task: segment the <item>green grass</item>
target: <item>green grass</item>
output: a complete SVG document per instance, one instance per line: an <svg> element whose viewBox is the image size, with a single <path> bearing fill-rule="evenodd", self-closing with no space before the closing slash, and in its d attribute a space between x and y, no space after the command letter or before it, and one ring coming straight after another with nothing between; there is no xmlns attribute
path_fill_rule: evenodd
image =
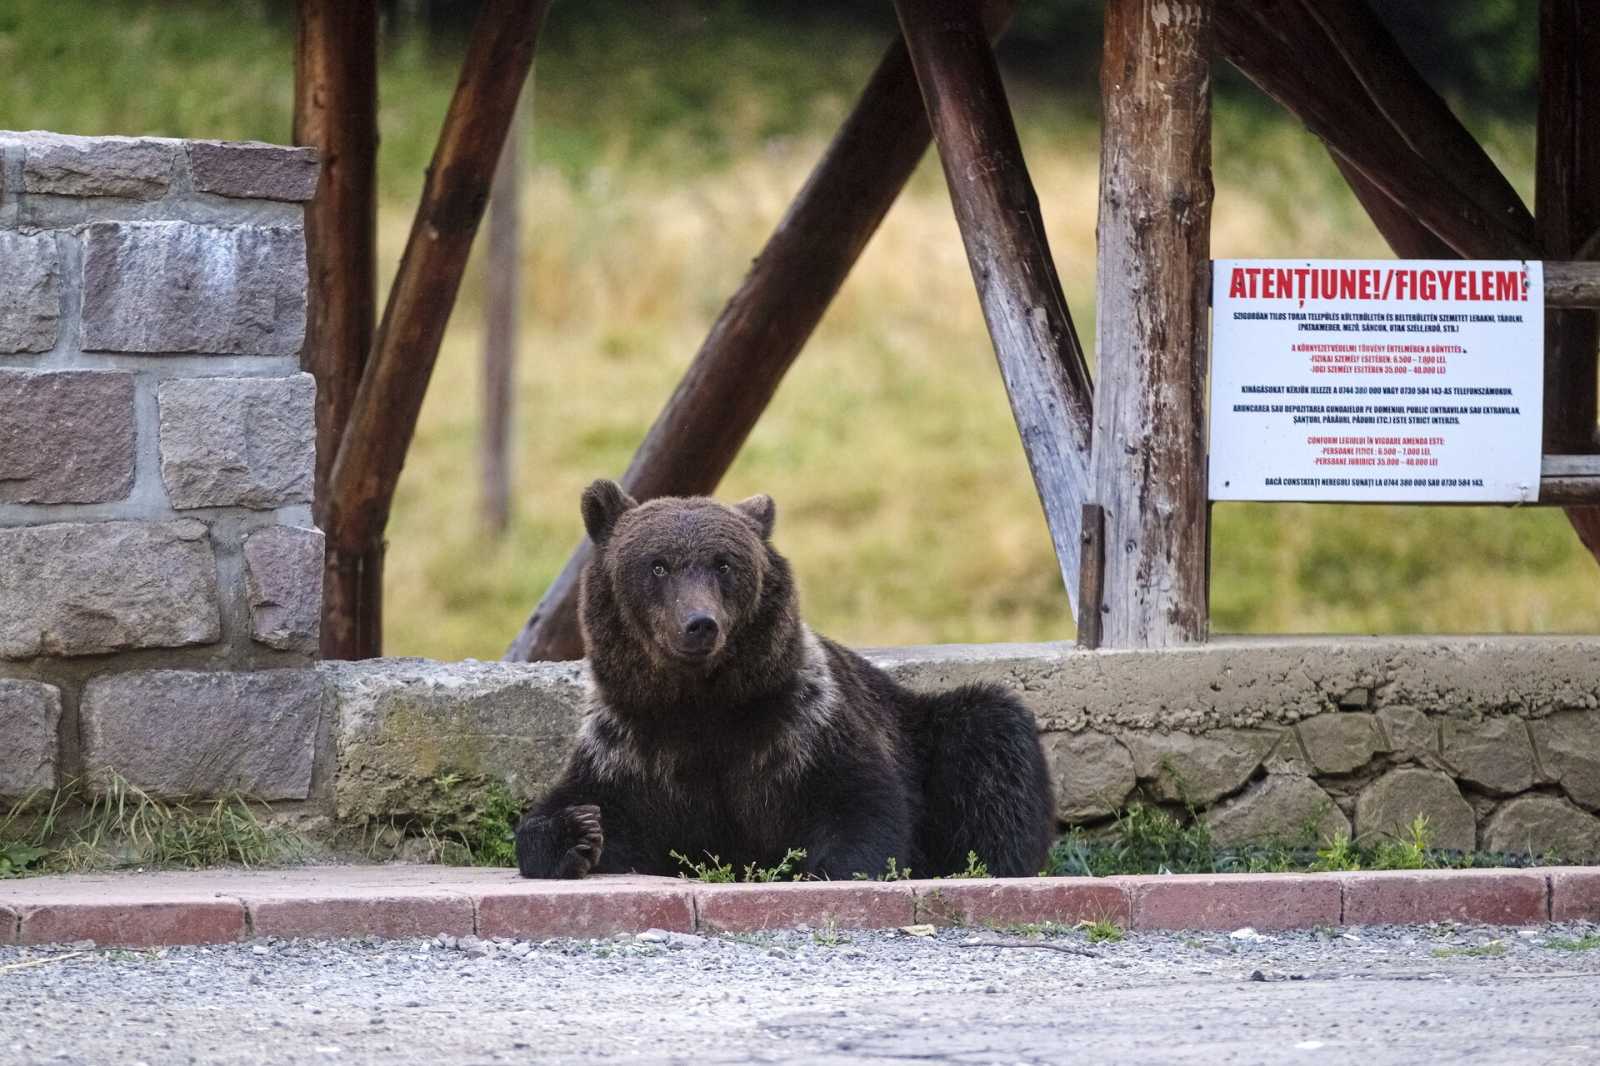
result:
<svg viewBox="0 0 1600 1066"><path fill-rule="evenodd" d="M481 266L472 265L445 341L387 531L386 651L446 658L498 658L581 536L576 497L592 477L619 474L883 50L886 32L854 25L752 18L736 5L635 5L624 17L558 3L551 12L537 67L532 161L525 179L522 324L511 530L491 538L476 521ZM821 631L854 644L1061 639L1073 635L1072 621L938 168L927 160L882 225L722 484L727 497L769 491L779 502L776 542L795 564L808 617ZM1595 566L1555 510L1223 504L1213 510L1212 626L1219 633L1592 631L1600 627ZM0 127L286 140L290 125L293 29L286 4L112 0L13 0L0 7ZM1215 127L1214 255L1381 256L1388 252L1317 143L1259 99L1219 88ZM1064 289L1085 347L1093 352L1097 139L1095 103L1013 75L1010 93ZM459 40L422 40L397 16L382 46L380 260L392 271L457 69ZM1524 196L1531 192L1533 131L1526 123L1468 117Z"/></svg>
<svg viewBox="0 0 1600 1066"><path fill-rule="evenodd" d="M1431 955L1436 958L1469 957L1475 958L1490 957L1503 957L1507 952L1507 946L1503 941L1495 940L1481 945L1458 947L1444 947L1432 949Z"/></svg>
<svg viewBox="0 0 1600 1066"><path fill-rule="evenodd" d="M271 809L236 794L207 801L165 800L151 795L115 775L92 790L75 782L52 792L41 792L15 803L0 819L0 877L127 868L193 869L235 865L249 867L294 862L307 853L305 840L293 831L265 820Z"/></svg>
<svg viewBox="0 0 1600 1066"><path fill-rule="evenodd" d="M733 865L721 861L719 856L706 853L706 861L696 861L677 851L669 851L669 856L683 868L680 877L707 883L733 883L737 881L748 883L766 883L804 880L807 875L796 871L796 866L807 854L804 849L788 849L782 859L772 867L759 867L753 863L746 865L737 877Z"/></svg>
<svg viewBox="0 0 1600 1066"><path fill-rule="evenodd" d="M1552 949L1570 952L1581 952L1593 950L1600 948L1600 934L1590 934L1578 939L1563 937L1549 937L1544 942L1544 946Z"/></svg>

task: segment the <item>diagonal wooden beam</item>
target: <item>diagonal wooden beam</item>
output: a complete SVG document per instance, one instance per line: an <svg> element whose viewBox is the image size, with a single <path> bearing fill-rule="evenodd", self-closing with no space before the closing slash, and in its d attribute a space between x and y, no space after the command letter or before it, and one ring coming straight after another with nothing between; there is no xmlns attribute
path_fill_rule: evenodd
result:
<svg viewBox="0 0 1600 1066"><path fill-rule="evenodd" d="M1319 24L1308 16L1298 0L1219 0L1216 17L1218 51L1386 195L1409 210L1420 222L1463 257L1537 257L1537 247L1531 232L1515 229L1516 222L1481 207L1478 198L1465 194L1454 175L1419 155L1370 98L1357 75L1343 62L1328 62L1340 53ZM1462 128L1458 136L1471 137Z"/></svg>
<svg viewBox="0 0 1600 1066"><path fill-rule="evenodd" d="M972 0L894 0L900 24L919 83L982 308L1069 598L1077 606L1082 509L1091 499L1093 383L1053 264L1035 191L1030 180L994 56Z"/></svg>
<svg viewBox="0 0 1600 1066"><path fill-rule="evenodd" d="M548 0L486 0L472 31L462 69L427 176L421 200L330 475L326 531L331 551L349 554L373 553L381 546L395 490L471 248L488 199L493 172L530 67ZM375 578L366 576L368 590L378 587Z"/></svg>
<svg viewBox="0 0 1600 1066"><path fill-rule="evenodd" d="M903 41L890 46L852 110L717 320L620 480L634 498L710 493L715 489L866 245L926 151L930 134L915 75ZM513 661L572 659L584 654L577 613L580 574L590 555L587 540L578 546L504 656ZM1013 0L989 0L982 12L989 33L998 36L1014 10Z"/></svg>
<svg viewBox="0 0 1600 1066"><path fill-rule="evenodd" d="M1444 101L1417 70L1367 0L1299 0L1304 15L1316 21L1375 106L1416 155L1435 164L1438 169L1458 183L1463 192L1515 233L1532 233L1534 219L1514 187Z"/></svg>

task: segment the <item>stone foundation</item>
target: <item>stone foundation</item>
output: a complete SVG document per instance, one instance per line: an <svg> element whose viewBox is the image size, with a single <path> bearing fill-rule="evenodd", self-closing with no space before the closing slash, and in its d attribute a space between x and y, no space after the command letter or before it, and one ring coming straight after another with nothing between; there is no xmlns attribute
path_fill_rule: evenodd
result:
<svg viewBox="0 0 1600 1066"><path fill-rule="evenodd" d="M311 795L324 685L315 671L323 541L311 520L315 385L298 367L305 334L307 274L302 214L318 178L314 152L263 145L0 132L0 797L14 798L76 779L102 783L113 772L155 793L207 795L239 790L267 798L303 800Z"/></svg>

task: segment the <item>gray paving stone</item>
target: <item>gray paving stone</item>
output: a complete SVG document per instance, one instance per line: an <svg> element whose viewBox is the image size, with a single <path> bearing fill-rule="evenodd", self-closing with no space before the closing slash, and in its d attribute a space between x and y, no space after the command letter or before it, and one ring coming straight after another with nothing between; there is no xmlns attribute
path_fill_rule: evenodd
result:
<svg viewBox="0 0 1600 1066"><path fill-rule="evenodd" d="M187 144L194 189L230 197L302 202L311 200L316 190L319 169L316 149L303 147L297 148L253 142L192 141Z"/></svg>
<svg viewBox="0 0 1600 1066"><path fill-rule="evenodd" d="M57 786L58 733L62 707L60 690L54 686L32 681L0 679L0 796L12 799L24 798L40 790L52 790Z"/></svg>
<svg viewBox="0 0 1600 1066"><path fill-rule="evenodd" d="M261 509L311 501L315 448L314 406L316 385L308 374L282 378L186 378L165 380L158 390L161 474L173 507L181 510L202 507L240 506Z"/></svg>
<svg viewBox="0 0 1600 1066"><path fill-rule="evenodd" d="M305 333L306 267L303 231L297 227L209 226L178 222L114 222L91 224L84 229L83 343L86 350L137 353L199 353L290 356L299 352Z"/></svg>
<svg viewBox="0 0 1600 1066"><path fill-rule="evenodd" d="M171 184L178 144L169 140L121 137L88 137L41 133L20 134L24 155L23 186L27 192L84 197L113 197L137 199L158 199L166 194Z"/></svg>
<svg viewBox="0 0 1600 1066"><path fill-rule="evenodd" d="M221 637L216 564L205 524L190 519L170 522L62 523L0 530L0 659L26 659L42 655L77 656L140 648L175 647L216 642Z"/></svg>
<svg viewBox="0 0 1600 1066"><path fill-rule="evenodd" d="M318 652L325 539L319 530L282 526L274 526L251 533L244 541L247 593L251 613L252 639L275 648L313 654Z"/></svg>
<svg viewBox="0 0 1600 1066"><path fill-rule="evenodd" d="M61 272L58 248L53 234L0 231L0 353L43 352L55 347L58 335L61 306Z"/></svg>
<svg viewBox="0 0 1600 1066"><path fill-rule="evenodd" d="M216 796L235 792L266 800L303 799L309 794L316 736L321 713L323 684L316 670L234 672L143 671L98 677L86 684L80 711L84 761L93 781L103 782L111 771L152 794L164 796Z"/></svg>
<svg viewBox="0 0 1600 1066"><path fill-rule="evenodd" d="M126 498L134 483L135 451L134 378L130 373L107 371L42 372L0 369L0 502L53 504L110 502Z"/></svg>

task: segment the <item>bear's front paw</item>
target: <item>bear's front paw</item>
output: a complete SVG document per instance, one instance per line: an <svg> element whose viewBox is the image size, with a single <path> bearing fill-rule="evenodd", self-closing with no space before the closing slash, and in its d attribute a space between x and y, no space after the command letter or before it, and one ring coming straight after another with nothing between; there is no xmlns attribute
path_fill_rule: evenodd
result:
<svg viewBox="0 0 1600 1066"><path fill-rule="evenodd" d="M574 879L584 877L598 864L604 844L600 808L592 804L564 808L548 815L531 815L523 820L516 832L516 848L519 870L524 877Z"/></svg>

